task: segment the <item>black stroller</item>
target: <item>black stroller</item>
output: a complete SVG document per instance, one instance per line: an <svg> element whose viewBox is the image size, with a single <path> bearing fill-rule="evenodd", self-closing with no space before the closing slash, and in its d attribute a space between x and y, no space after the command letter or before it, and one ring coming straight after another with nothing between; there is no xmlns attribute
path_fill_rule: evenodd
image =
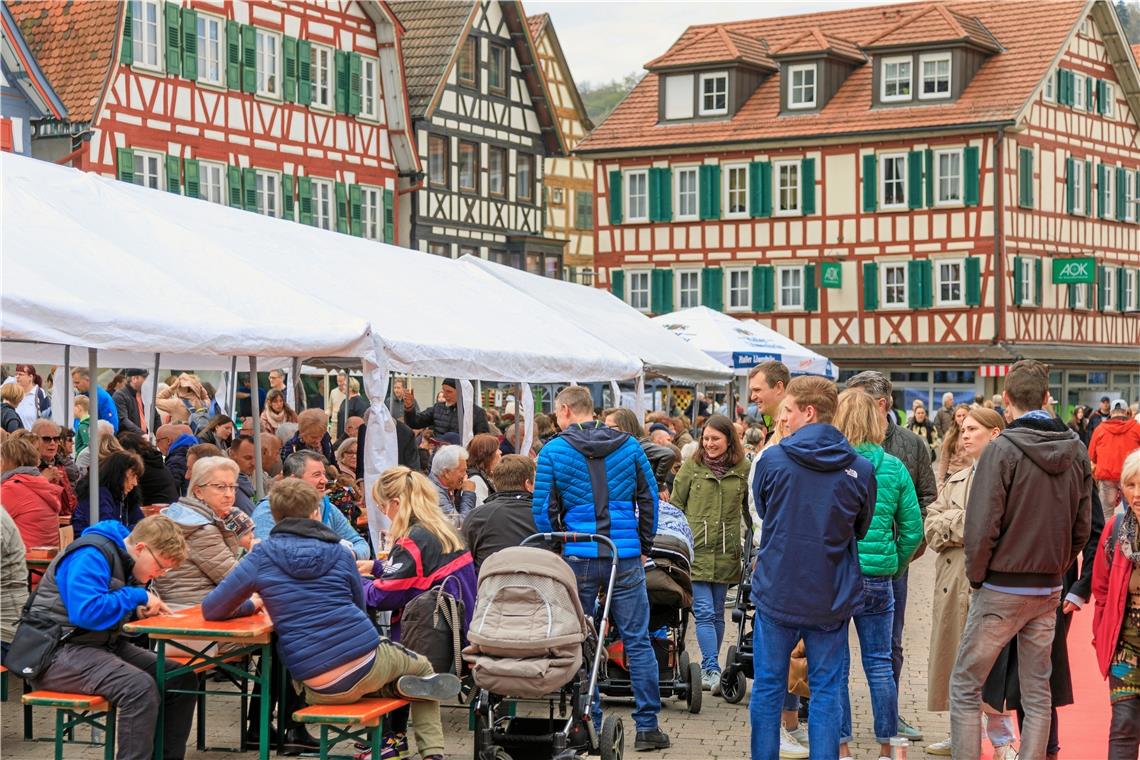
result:
<svg viewBox="0 0 1140 760"><path fill-rule="evenodd" d="M618 567L617 549L609 538L597 534L545 533L531 536L519 547L504 549L488 558L481 567L477 602L464 655L477 688L472 703L475 738L474 760L572 760L582 753L599 754L603 760L621 760L624 750L624 730L620 716L605 715L599 736L591 719L592 698L598 679L602 649L598 646L599 636L604 639L609 624L610 604ZM608 550L613 559L597 635L580 606L573 572L557 554L530 546L539 543L597 542ZM525 702L547 704L547 717L516 717L517 706Z"/></svg>
<svg viewBox="0 0 1140 760"><path fill-rule="evenodd" d="M751 602L751 581L756 555L752 542L752 531L748 530L745 535L745 546L747 550L743 555L741 579L737 589L737 596L731 615L733 622L738 626L737 637L738 643L729 647L726 656L726 665L721 674L721 695L729 703L739 703L743 698L747 690L747 680L754 678L753 657L754 608Z"/></svg>

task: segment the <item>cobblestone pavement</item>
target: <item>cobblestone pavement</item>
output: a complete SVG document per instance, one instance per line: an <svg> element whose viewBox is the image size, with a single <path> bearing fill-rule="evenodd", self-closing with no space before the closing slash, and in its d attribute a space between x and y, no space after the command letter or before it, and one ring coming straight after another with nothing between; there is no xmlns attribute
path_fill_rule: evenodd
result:
<svg viewBox="0 0 1140 760"><path fill-rule="evenodd" d="M674 746L660 753L639 753L639 757L684 760L738 760L748 755L748 697L736 706L705 693L701 714L689 715L681 701L667 700L661 715L661 725L670 735ZM948 734L948 715L926 712L926 664L931 622L931 590L934 564L930 552L912 566L905 635L906 659L900 694L900 715L923 729L927 741L938 741ZM0 716L2 727L2 754L5 760L41 760L52 756L51 743L23 741L19 682L13 679ZM878 746L874 741L869 696L859 661L858 644L852 629L852 668L851 681L855 742L852 749L856 760L876 759ZM237 744L239 713L237 700L219 698L208 701L208 745L232 746ZM468 729L468 716L465 708L444 706L443 717L450 758L471 758L472 736ZM102 757L102 748L67 744L64 757L97 760ZM53 731L50 711L38 709L35 720L36 736L50 737ZM629 705L618 702L605 705L623 716L631 755L633 728ZM218 760L235 757L232 753L197 751L191 747L185 757ZM735 630L730 620L725 648L735 640ZM910 751L910 758L923 757L922 742ZM77 731L77 738L89 738L89 728ZM695 640L689 641L689 652L698 652Z"/></svg>

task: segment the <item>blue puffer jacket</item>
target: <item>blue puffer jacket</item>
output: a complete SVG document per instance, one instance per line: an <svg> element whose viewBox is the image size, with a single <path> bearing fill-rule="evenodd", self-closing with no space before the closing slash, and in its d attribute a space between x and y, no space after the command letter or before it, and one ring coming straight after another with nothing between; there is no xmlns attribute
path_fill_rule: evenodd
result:
<svg viewBox="0 0 1140 760"><path fill-rule="evenodd" d="M259 544L202 602L203 616L210 621L252 614L251 593L259 593L279 635L279 652L292 677L299 680L315 677L375 650L379 642L379 635L365 613L361 579L352 554L341 545L339 535L315 520L288 518L274 527L268 539Z"/></svg>
<svg viewBox="0 0 1140 760"><path fill-rule="evenodd" d="M781 625L831 629L846 622L852 615L863 586L856 541L868 532L876 500L876 483L873 464L857 454L837 428L827 424L809 424L766 450L756 465L753 486L756 508L763 525L756 566L753 576L751 597L760 612Z"/></svg>
<svg viewBox="0 0 1140 760"><path fill-rule="evenodd" d="M533 503L537 531L568 531L606 535L616 544L620 558L632 558L649 554L656 531L658 487L647 457L638 442L626 433L608 428L598 422L574 424L543 446L538 456ZM606 556L595 543L572 543L565 546L565 555L587 557Z"/></svg>

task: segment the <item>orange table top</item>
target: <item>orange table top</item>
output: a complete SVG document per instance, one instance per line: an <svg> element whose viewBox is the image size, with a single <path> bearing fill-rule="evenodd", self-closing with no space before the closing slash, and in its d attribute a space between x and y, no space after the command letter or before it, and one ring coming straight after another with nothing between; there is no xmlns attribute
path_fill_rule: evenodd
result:
<svg viewBox="0 0 1140 760"><path fill-rule="evenodd" d="M169 615L157 616L127 623L123 629L129 633L144 633L155 639L172 639L239 640L246 643L268 643L274 626L268 616L263 612L250 616L221 621L208 621L202 615L200 604Z"/></svg>

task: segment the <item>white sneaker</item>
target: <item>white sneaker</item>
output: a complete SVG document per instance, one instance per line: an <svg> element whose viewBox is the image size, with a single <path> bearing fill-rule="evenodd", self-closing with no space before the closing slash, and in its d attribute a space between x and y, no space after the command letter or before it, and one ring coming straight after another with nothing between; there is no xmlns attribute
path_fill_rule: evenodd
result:
<svg viewBox="0 0 1140 760"><path fill-rule="evenodd" d="M701 682L703 691L710 691L715 688L719 692L719 687L721 675L719 671L706 670L702 672Z"/></svg>
<svg viewBox="0 0 1140 760"><path fill-rule="evenodd" d="M791 734L781 724L780 731L780 744L779 757L788 760L801 760L809 757L809 751L793 738Z"/></svg>
<svg viewBox="0 0 1140 760"><path fill-rule="evenodd" d="M1009 744L994 748L993 760L1018 760L1019 754L1014 748L1012 744Z"/></svg>
<svg viewBox="0 0 1140 760"><path fill-rule="evenodd" d="M950 738L949 737L944 740L927 745L925 751L927 755L946 756L952 756L952 747Z"/></svg>
<svg viewBox="0 0 1140 760"><path fill-rule="evenodd" d="M793 739L806 748L810 746L809 735L806 725L800 723L796 729L788 732Z"/></svg>

